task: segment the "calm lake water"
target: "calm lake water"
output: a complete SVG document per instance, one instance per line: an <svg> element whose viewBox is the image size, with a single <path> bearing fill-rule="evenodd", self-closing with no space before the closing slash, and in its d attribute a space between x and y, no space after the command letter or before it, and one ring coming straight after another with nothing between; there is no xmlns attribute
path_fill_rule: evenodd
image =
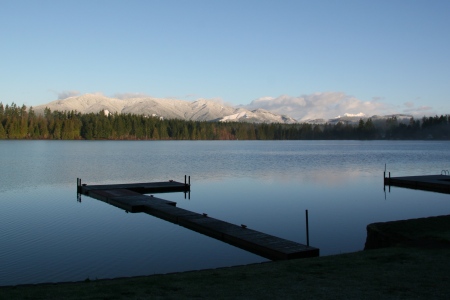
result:
<svg viewBox="0 0 450 300"><path fill-rule="evenodd" d="M0 285L69 281L143 275L210 268L262 262L266 259L179 226L145 214L133 214L85 196L77 203L75 180L79 177L86 184L103 184L175 180L184 181L184 174L191 176L191 196L189 201L182 193L161 194L157 197L178 202L177 206L236 224L244 224L253 229L306 244L305 221L305 210L309 210L310 245L320 248L321 256L363 250L366 236L366 227L368 223L440 215L450 213L450 195L391 187L391 192L383 190L383 172L386 165L392 176L438 174L450 168L450 142L422 141L194 141L0 141Z"/></svg>

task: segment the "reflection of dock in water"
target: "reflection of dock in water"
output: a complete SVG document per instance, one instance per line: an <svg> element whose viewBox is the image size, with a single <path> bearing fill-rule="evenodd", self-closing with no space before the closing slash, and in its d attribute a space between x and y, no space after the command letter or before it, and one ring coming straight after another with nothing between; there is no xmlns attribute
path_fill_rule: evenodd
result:
<svg viewBox="0 0 450 300"><path fill-rule="evenodd" d="M174 192L190 192L190 184L172 181L166 182L108 185L81 185L81 180L78 178L77 191L79 193L100 200L129 212L143 212L214 238L272 260L283 260L319 256L319 249L270 235L250 229L243 225L240 226L209 217L207 214L200 214L176 207L176 202L169 201L148 195L142 193Z"/></svg>
<svg viewBox="0 0 450 300"><path fill-rule="evenodd" d="M444 193L450 194L450 176L441 174L442 175L431 175L413 176L395 177L391 177L389 171L389 177L384 176L384 185L390 186L394 186L407 188Z"/></svg>

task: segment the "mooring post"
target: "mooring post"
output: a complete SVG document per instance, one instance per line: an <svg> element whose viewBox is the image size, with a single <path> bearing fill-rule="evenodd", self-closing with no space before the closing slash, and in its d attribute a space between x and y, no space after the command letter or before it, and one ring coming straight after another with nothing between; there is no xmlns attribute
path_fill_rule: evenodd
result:
<svg viewBox="0 0 450 300"><path fill-rule="evenodd" d="M81 178L77 178L77 201L80 202L81 202Z"/></svg>
<svg viewBox="0 0 450 300"><path fill-rule="evenodd" d="M305 210L306 218L306 234L307 242L307 246L309 246L309 227L308 214L308 210Z"/></svg>
<svg viewBox="0 0 450 300"><path fill-rule="evenodd" d="M184 183L186 186L186 174L184 177Z"/></svg>
<svg viewBox="0 0 450 300"><path fill-rule="evenodd" d="M188 178L188 184L190 187L190 175Z"/></svg>
<svg viewBox="0 0 450 300"><path fill-rule="evenodd" d="M77 178L77 193L80 193L82 191L80 190L81 184L81 178Z"/></svg>

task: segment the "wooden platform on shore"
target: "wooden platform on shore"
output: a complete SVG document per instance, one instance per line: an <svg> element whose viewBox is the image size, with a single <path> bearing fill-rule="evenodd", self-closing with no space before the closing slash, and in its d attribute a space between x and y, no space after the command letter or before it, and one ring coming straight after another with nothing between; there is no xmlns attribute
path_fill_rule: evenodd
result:
<svg viewBox="0 0 450 300"><path fill-rule="evenodd" d="M283 260L310 257L319 256L319 249L260 232L241 226L236 225L210 217L205 214L201 214L176 207L176 202L169 201L152 196L146 195L142 195L143 191L148 194L150 189L154 193L155 190L174 191L187 191L185 184L177 182L164 183L158 182L159 183L108 185L81 185L78 189L78 193L100 200L129 212L143 212L214 238L248 251L272 260Z"/></svg>
<svg viewBox="0 0 450 300"><path fill-rule="evenodd" d="M406 188L424 190L450 194L450 176L446 175L425 175L421 176L416 176L394 177L384 177L384 185L402 187Z"/></svg>

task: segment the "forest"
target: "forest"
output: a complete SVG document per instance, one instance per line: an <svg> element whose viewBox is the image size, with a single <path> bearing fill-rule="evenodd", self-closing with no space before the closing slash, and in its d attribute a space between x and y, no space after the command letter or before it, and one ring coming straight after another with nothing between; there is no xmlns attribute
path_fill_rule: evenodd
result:
<svg viewBox="0 0 450 300"><path fill-rule="evenodd" d="M417 119L411 118L407 123L398 121L395 116L387 119L374 121L370 118L366 120L361 119L357 125L341 122L334 124L311 124L307 123L291 124L195 121L171 119L132 114L105 114L105 112L83 114L75 111L63 112L45 109L44 114L36 114L32 107L28 108L24 105L20 106L13 103L4 105L0 101L0 139L6 139L91 140L376 140L380 139L393 140L424 140L431 139L446 140L450 139L450 115L444 115Z"/></svg>

